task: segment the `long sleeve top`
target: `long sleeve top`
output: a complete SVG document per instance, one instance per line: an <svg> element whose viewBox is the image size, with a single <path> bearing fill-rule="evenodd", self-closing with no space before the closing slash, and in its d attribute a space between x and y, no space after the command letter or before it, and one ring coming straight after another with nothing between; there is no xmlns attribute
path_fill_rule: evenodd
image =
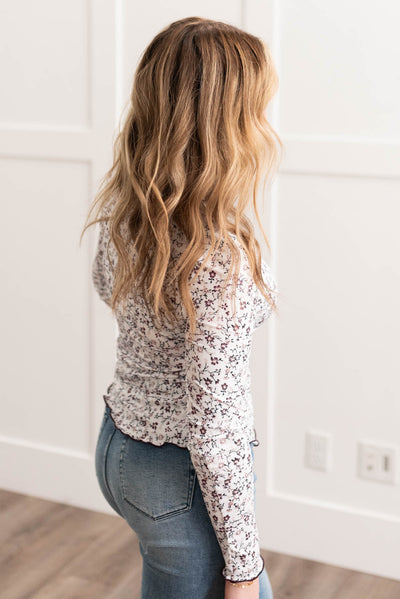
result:
<svg viewBox="0 0 400 599"><path fill-rule="evenodd" d="M225 560L222 576L234 582L254 579L262 572L264 562L260 552L258 530L255 517L253 466L250 443L257 440L254 422L249 361L253 331L271 315L271 307L252 280L247 257L236 236L231 234L240 251L241 264L237 282L235 305L230 304L234 283L230 280L222 298L221 294L230 264L230 254L224 249L197 275L203 260L198 261L192 273L194 280L190 290L196 313L197 329L193 339L188 336L189 323L184 303L175 301L179 324L167 324L161 330L154 327L142 298L137 295L130 297L125 309L117 308L118 336L114 377L103 398L110 409L113 420L118 429L132 438L157 445L167 442L188 448L206 506ZM109 305L113 282L112 269L107 257L108 224L102 221L92 271L93 283L101 299ZM171 260L176 261L186 244L182 233L174 223L170 231L173 239ZM276 302L278 289L270 268L263 258L262 263L263 279L272 290L271 297ZM115 268L117 253L111 241L109 250L111 262Z"/></svg>

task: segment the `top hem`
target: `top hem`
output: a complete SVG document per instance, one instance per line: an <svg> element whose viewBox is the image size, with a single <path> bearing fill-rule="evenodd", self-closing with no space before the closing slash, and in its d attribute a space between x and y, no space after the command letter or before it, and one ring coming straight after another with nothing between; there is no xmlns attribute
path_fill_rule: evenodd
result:
<svg viewBox="0 0 400 599"><path fill-rule="evenodd" d="M181 445L175 441L169 441L165 439L158 444L146 439L139 436L134 436L127 432L121 429L119 425L116 421L112 414L112 408L108 401L108 389L107 392L103 397L104 402L106 407L108 408L110 417L116 429L120 431L124 435L132 439L132 440L139 441L150 444L155 447L160 447L165 443L169 443L175 445L179 447L188 449L187 443L183 441ZM248 441L254 447L260 444L257 438Z"/></svg>

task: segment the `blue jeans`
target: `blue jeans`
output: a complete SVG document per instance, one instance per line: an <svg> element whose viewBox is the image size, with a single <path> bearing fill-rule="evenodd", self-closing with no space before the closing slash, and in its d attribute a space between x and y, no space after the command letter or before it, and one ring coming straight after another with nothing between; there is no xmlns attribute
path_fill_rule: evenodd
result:
<svg viewBox="0 0 400 599"><path fill-rule="evenodd" d="M114 511L124 519L137 535L143 561L141 591L141 599L224 599L225 578L221 575L225 562L206 507L188 449L169 443L159 446L133 439L116 428L110 414L110 408L106 406L98 437L95 456L96 475L103 495ZM265 568L259 577L260 599L273 599L270 581ZM252 455L254 460L253 448L251 444Z"/></svg>

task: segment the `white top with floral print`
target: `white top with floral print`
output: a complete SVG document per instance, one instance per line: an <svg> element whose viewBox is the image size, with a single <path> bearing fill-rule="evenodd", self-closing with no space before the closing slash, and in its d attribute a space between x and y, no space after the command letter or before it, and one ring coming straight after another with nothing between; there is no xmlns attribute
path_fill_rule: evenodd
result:
<svg viewBox="0 0 400 599"><path fill-rule="evenodd" d="M118 306L116 315L118 326L117 351L114 378L103 397L119 430L135 439L158 445L168 442L188 448L207 509L225 560L224 577L232 581L252 580L262 572L264 561L260 554L258 530L255 517L253 465L250 442L256 440L251 392L249 361L253 331L271 314L271 307L252 280L247 257L236 236L231 234L240 251L241 261L236 293L236 314L232 312L231 301L233 282L229 280L222 304L218 309L230 262L230 250L222 249L194 280L190 290L196 311L197 331L193 339L189 340L187 314L183 302L176 301L174 294L169 294L179 316L179 325L167 324L161 329L154 328L142 297L130 295L125 310ZM102 300L109 305L117 254L111 241L109 249L112 268L107 258L108 224L102 221L92 271L93 283ZM186 245L185 237L174 223L170 231L173 238L171 261L176 261ZM270 297L276 302L278 289L270 268L262 259L263 279L272 290ZM197 273L202 262L200 258L192 274Z"/></svg>

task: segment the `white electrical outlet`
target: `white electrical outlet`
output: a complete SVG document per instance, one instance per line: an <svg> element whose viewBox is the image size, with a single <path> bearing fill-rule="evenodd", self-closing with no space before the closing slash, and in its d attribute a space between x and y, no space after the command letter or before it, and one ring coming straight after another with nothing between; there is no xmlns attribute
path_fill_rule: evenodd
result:
<svg viewBox="0 0 400 599"><path fill-rule="evenodd" d="M385 445L379 443L364 441L358 442L358 473L359 477L386 483L395 484L396 480L397 446Z"/></svg>
<svg viewBox="0 0 400 599"><path fill-rule="evenodd" d="M332 466L332 435L321 431L309 430L311 431L306 432L305 453L305 466L309 468L324 471L330 470Z"/></svg>

